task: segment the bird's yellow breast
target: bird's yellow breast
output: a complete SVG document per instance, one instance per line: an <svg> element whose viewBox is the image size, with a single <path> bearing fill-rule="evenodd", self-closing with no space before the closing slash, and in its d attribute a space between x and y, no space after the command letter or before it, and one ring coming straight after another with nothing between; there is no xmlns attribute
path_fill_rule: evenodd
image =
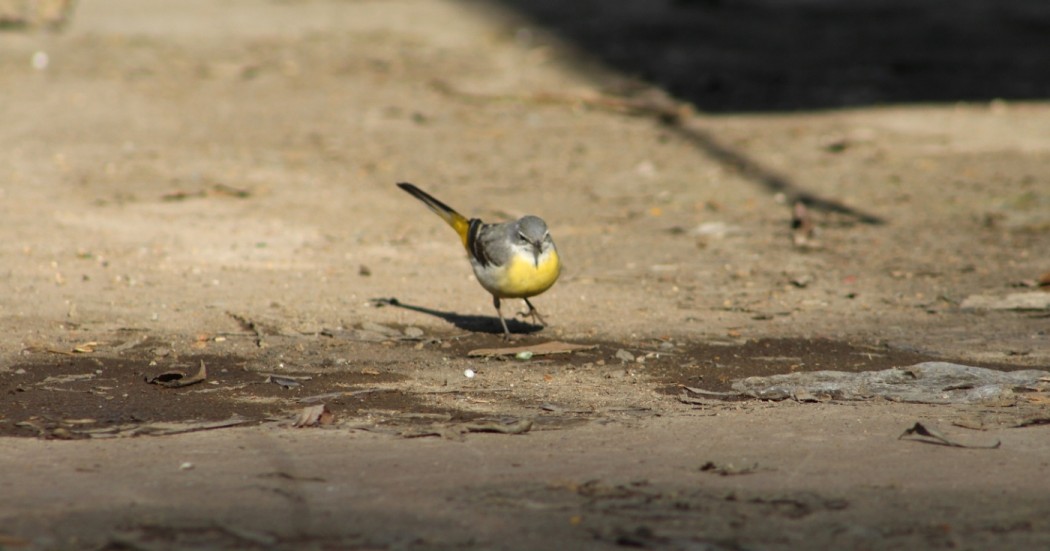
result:
<svg viewBox="0 0 1050 551"><path fill-rule="evenodd" d="M499 290L502 298L524 298L541 294L554 284L560 273L560 262L557 252L553 248L539 257L539 263L534 262L532 258L527 255L515 255L508 264L499 285Z"/></svg>

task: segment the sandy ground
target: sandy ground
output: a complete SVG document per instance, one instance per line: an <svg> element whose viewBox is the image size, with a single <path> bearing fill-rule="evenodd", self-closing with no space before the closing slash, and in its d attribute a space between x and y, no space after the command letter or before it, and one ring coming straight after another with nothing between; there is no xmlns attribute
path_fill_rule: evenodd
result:
<svg viewBox="0 0 1050 551"><path fill-rule="evenodd" d="M1037 281L1050 269L1050 106L1041 101L952 101L918 92L877 108L794 101L807 111L781 110L778 103L707 104L671 83L674 99L590 44L504 4L424 0L247 2L99 0L80 4L62 33L9 28L0 33L0 228L0 390L0 548L525 548L630 546L691 549L868 548L1036 548L1050 544L1050 498L1038 482L1048 475L1050 431L990 421L974 432L972 418L1016 418L1017 407L853 403L681 402L676 384L724 390L735 377L792 370L885 368L934 357L1003 368L1050 368L1050 323ZM501 345L490 299L477 285L451 231L393 184L412 180L468 215L496 221L534 213L547 219L566 266L557 286L533 300L551 326L513 325L526 346L554 340L598 346L593 350L520 362L471 358L468 350ZM968 442L1002 442L998 449L962 449L896 439L918 420ZM1045 10L1021 3L987 20L1035 33L1049 20ZM172 368L193 375L202 360L210 366L205 384L172 390L142 381ZM817 232L800 247L792 243L792 204L803 198ZM292 428L298 410L324 401L336 419L324 428ZM476 433L517 422L533 422L526 434ZM998 309L1011 293L1038 304L1027 309ZM673 18L681 3L638 16ZM265 374L301 377L284 386L265 381ZM238 426L203 429L235 414ZM756 76L746 90L771 89ZM1023 413L1046 407L1036 395Z"/></svg>

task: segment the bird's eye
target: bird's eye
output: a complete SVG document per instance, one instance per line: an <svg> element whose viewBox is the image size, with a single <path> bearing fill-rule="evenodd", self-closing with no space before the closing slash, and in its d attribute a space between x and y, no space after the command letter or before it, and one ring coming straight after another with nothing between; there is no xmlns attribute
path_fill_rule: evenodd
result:
<svg viewBox="0 0 1050 551"><path fill-rule="evenodd" d="M528 238L521 232L520 233L519 231L518 236L522 241L528 241Z"/></svg>

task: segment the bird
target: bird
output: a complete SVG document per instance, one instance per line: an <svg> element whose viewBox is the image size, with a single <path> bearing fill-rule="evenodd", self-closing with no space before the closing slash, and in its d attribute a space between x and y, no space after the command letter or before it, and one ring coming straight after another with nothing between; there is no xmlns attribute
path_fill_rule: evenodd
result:
<svg viewBox="0 0 1050 551"><path fill-rule="evenodd" d="M450 207L411 183L401 182L397 186L422 202L456 231L465 249L477 280L492 296L505 341L512 338L501 309L501 299L522 298L529 310L518 314L546 326L546 322L529 299L546 291L554 284L560 275L561 263L556 247L545 221L537 216L527 215L517 220L499 223L486 223L476 217L468 219Z"/></svg>

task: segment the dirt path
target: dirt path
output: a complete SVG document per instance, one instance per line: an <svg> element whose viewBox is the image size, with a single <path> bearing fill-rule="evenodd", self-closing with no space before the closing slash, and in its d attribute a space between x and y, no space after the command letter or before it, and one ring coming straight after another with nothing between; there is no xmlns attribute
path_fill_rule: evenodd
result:
<svg viewBox="0 0 1050 551"><path fill-rule="evenodd" d="M512 548L633 546L692 549L861 547L1037 548L1050 542L1050 501L1032 483L1048 474L1046 427L1007 428L1009 420L1045 418L1045 390L1018 391L1012 402L954 407L879 403L725 401L688 395L683 386L724 393L742 377L824 369L875 371L938 358L1001 369L1050 368L1046 294L1037 289L1050 252L1050 110L1042 101L917 105L769 114L704 114L638 83L499 3L404 0L380 2L247 2L109 0L82 3L62 33L0 31L0 228L0 437L0 512L0 548ZM596 346L573 354L504 360L470 357L469 351L500 345L490 300L474 280L452 233L393 183L412 180L466 214L496 220L537 213L547 220L567 266L556 287L534 300L552 326L513 325L527 347L553 340ZM951 448L896 439L918 420L967 442L1002 442L998 449ZM169 370L193 376L204 361L207 381L178 389L145 382ZM323 403L334 416L324 428L292 428L296 414ZM792 205L803 198L816 232L793 244ZM1008 309L1011 294L1036 306ZM1001 26L1021 21L996 11Z"/></svg>

